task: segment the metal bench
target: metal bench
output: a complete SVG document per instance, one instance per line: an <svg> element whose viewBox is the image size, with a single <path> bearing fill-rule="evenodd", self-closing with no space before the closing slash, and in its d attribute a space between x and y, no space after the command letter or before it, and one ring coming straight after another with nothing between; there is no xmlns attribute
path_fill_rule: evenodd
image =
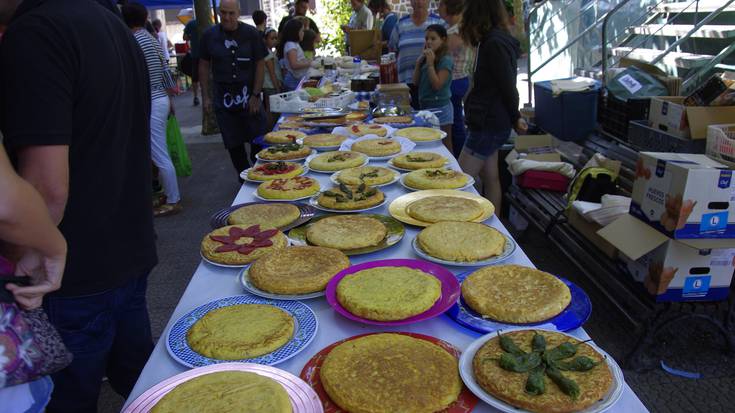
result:
<svg viewBox="0 0 735 413"><path fill-rule="evenodd" d="M705 320L714 326L723 336L727 344L727 350L732 351L735 347L735 300L732 293L728 301L715 302L659 303L638 283L634 281L622 264L604 254L567 222L564 212L567 203L562 194L543 190L525 189L512 184L505 195L510 204L530 223L545 234L580 271L589 281L637 330L637 342L624 361L624 367L639 370L645 370L657 367L658 361L650 358L647 351L655 345L655 337L660 330L672 324L687 318L697 318ZM580 155L574 163L568 156L562 155L579 169L597 152L622 163L619 180L620 192L629 196L632 189L637 152L619 142L594 136L583 142Z"/></svg>

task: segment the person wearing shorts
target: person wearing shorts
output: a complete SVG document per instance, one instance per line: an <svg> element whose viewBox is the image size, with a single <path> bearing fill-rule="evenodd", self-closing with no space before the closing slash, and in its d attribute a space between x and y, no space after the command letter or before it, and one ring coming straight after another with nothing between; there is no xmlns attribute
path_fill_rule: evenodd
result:
<svg viewBox="0 0 735 413"><path fill-rule="evenodd" d="M516 87L517 67L517 60L521 53L519 41L509 33L509 19L502 0L466 0L459 33L467 44L478 47L477 63L474 72L474 84L465 102L465 112L468 131L468 136L459 158L459 164L463 171L473 176L479 176L483 184L482 194L494 204L496 211L501 211L502 191L500 184L498 161L498 150L510 137L511 129L515 129L519 134L525 133L527 127L519 112L519 95Z"/></svg>

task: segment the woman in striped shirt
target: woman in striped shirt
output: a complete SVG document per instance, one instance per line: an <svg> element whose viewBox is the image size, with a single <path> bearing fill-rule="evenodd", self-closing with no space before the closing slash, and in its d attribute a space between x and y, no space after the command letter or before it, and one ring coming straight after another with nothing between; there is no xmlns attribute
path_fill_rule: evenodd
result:
<svg viewBox="0 0 735 413"><path fill-rule="evenodd" d="M149 74L151 101L150 132L151 138L151 156L154 165L158 168L167 201L154 209L154 216L161 216L172 215L181 212L180 195L175 168L168 152L166 140L166 130L168 115L173 112L172 100L169 96L164 85L164 71L168 69L159 44L144 28L148 13L145 7L139 3L130 3L122 7L122 12L125 22L132 31L134 37L143 51Z"/></svg>

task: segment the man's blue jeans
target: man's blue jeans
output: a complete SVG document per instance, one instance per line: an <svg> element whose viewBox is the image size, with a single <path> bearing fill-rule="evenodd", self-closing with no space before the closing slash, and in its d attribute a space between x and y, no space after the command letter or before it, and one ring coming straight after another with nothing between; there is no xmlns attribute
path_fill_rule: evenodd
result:
<svg viewBox="0 0 735 413"><path fill-rule="evenodd" d="M113 389L126 398L133 388L154 347L146 301L147 272L120 287L97 294L78 297L50 297L45 300L44 306L51 322L58 330L65 344L75 357L72 364L63 370L52 375L54 390L47 411L77 413L96 412L99 393L103 377L107 376Z"/></svg>

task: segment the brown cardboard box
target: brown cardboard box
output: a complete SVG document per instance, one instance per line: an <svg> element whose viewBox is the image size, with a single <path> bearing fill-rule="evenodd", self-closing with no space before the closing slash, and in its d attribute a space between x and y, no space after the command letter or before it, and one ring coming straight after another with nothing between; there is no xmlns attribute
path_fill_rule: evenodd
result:
<svg viewBox="0 0 735 413"><path fill-rule="evenodd" d="M713 301L726 299L729 293L735 258L735 239L698 239L674 240L661 233L630 215L625 215L597 232L600 236L617 248L619 252L618 256L636 281L643 283L645 288L660 302L675 301Z"/></svg>
<svg viewBox="0 0 735 413"><path fill-rule="evenodd" d="M609 258L615 258L617 254L617 248L599 235L596 233L603 227L595 222L590 222L584 219L575 208L567 208L565 212L570 225L594 245Z"/></svg>
<svg viewBox="0 0 735 413"><path fill-rule="evenodd" d="M651 97L649 120L654 128L665 131L671 134L682 138L701 139L706 139L707 127L712 124L718 124L731 123L735 116L735 106L716 106L712 107L690 106L683 106L684 97L679 96L671 97Z"/></svg>
<svg viewBox="0 0 735 413"><path fill-rule="evenodd" d="M509 154L507 159L517 159L520 154L526 154L526 159L544 162L561 162L561 155L555 150L554 139L551 135L521 135L515 137L514 150Z"/></svg>
<svg viewBox="0 0 735 413"><path fill-rule="evenodd" d="M380 58L382 50L381 37L381 32L378 30L352 30L349 35L350 49L350 54L353 56L360 56L362 60L371 61L378 61Z"/></svg>

